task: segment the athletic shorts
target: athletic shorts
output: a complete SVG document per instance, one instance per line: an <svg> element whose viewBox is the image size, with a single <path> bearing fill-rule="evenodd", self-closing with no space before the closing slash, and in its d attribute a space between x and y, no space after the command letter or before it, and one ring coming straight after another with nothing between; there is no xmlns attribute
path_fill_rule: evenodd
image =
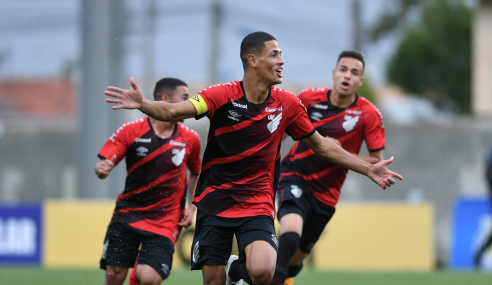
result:
<svg viewBox="0 0 492 285"><path fill-rule="evenodd" d="M294 213L299 214L303 219L303 228L301 237L299 247L304 253L309 253L321 235L325 227L335 213L335 208L327 205L321 202L314 197L309 190L304 187L301 183L294 184L286 181L280 181L279 185L278 196L279 203L277 217L280 221L283 216L287 214Z"/></svg>
<svg viewBox="0 0 492 285"><path fill-rule="evenodd" d="M168 277L172 266L172 260L174 252L174 245L170 239L164 236L134 228L125 223L119 222L111 222L108 227L103 247L103 253L100 262L100 268L105 270L108 265L126 268L133 267L135 263L138 253L138 264L147 264L156 270L164 280ZM141 248L139 253L140 244Z"/></svg>
<svg viewBox="0 0 492 285"><path fill-rule="evenodd" d="M226 265L232 250L234 233L236 236L239 254L239 262L243 264L246 260L244 251L247 245L258 240L263 240L267 242L277 251L278 247L273 218L269 216L260 216L240 218L228 218L218 217L198 210L194 237L191 250L192 270L200 270L205 265Z"/></svg>

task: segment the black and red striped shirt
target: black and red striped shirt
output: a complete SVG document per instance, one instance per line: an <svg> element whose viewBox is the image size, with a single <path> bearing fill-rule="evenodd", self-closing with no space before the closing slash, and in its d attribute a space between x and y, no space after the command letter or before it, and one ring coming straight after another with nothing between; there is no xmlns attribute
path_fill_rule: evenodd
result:
<svg viewBox="0 0 492 285"><path fill-rule="evenodd" d="M254 105L247 100L241 81L234 81L229 83L212 86L198 93L206 103L208 110L206 114L210 120L210 127L207 145L203 159L202 171L197 187L193 201L199 209L210 214L229 218L246 217L264 215L275 216L274 199L278 183L280 160L280 145L283 133L287 132L295 139L300 139L308 137L314 133L314 129L307 115L305 108L296 96L277 87L271 87L265 103Z"/></svg>
<svg viewBox="0 0 492 285"><path fill-rule="evenodd" d="M127 174L124 192L118 196L112 220L127 223L133 227L168 237L175 243L178 233L178 224L186 196L184 191L187 185L186 166L193 174L199 174L201 161L200 154L200 139L196 132L179 123L175 123L173 135L167 139L160 138L155 133L148 117L122 125L107 141L98 154L100 159L111 159L113 155L117 156L116 165L125 157L127 169Z"/></svg>
<svg viewBox="0 0 492 285"><path fill-rule="evenodd" d="M364 139L369 151L378 151L384 149L385 143L384 125L382 115L375 106L366 99L357 95L353 104L346 108L340 108L333 105L330 101L330 94L331 90L322 88L302 90L298 97L305 104L311 121L320 135L334 138L339 140L346 151L353 153L358 153ZM332 163L318 156L306 145L297 141L282 161L280 180L294 184L303 185L321 202L333 207L337 204L340 195L340 191L347 174L347 169ZM284 188L279 194L282 200L282 191L290 191Z"/></svg>

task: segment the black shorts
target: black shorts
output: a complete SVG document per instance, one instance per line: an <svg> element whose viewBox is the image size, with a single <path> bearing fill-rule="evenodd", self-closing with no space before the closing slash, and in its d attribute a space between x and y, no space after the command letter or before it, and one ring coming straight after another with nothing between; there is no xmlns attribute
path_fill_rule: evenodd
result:
<svg viewBox="0 0 492 285"><path fill-rule="evenodd" d="M278 247L273 218L269 216L260 216L240 218L228 218L218 217L198 210L194 237L191 250L192 270L200 270L205 265L226 265L231 254L234 234L236 235L238 245L239 257L239 262L244 263L246 259L244 251L247 245L258 240L263 240L267 242L277 251Z"/></svg>
<svg viewBox="0 0 492 285"><path fill-rule="evenodd" d="M119 222L111 222L108 227L103 247L103 253L100 262L100 268L105 270L108 265L126 268L133 267L135 263L138 253L138 264L147 264L156 270L164 280L168 277L172 266L172 260L174 252L174 245L170 239L164 236L134 228L125 223ZM140 245L142 245L140 251L139 250Z"/></svg>
<svg viewBox="0 0 492 285"><path fill-rule="evenodd" d="M325 227L335 213L335 208L327 205L317 200L307 188L301 183L294 184L286 181L280 181L279 185L278 196L279 203L277 217L280 221L283 216L287 214L294 213L299 214L303 219L303 228L301 237L299 247L304 253L309 253L321 235Z"/></svg>

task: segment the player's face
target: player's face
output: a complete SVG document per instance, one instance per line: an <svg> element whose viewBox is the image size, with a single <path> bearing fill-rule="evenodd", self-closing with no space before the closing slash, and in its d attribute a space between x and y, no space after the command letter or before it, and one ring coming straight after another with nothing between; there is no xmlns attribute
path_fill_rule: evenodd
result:
<svg viewBox="0 0 492 285"><path fill-rule="evenodd" d="M175 91L172 97L171 96L169 102L172 103L179 103L188 100L189 96L189 91L187 87L185 86L177 86Z"/></svg>
<svg viewBox="0 0 492 285"><path fill-rule="evenodd" d="M262 54L257 58L258 66L257 70L260 76L272 82L272 84L278 84L282 83L282 79L283 75L282 73L284 61L281 56L281 51L277 41L273 40L265 42L265 48L262 49Z"/></svg>
<svg viewBox="0 0 492 285"><path fill-rule="evenodd" d="M357 88L361 86L364 81L363 74L363 66L362 62L356 59L352 58L344 57L338 62L335 70L333 70L332 75L334 83L334 88L339 95L345 96L354 94L356 92Z"/></svg>

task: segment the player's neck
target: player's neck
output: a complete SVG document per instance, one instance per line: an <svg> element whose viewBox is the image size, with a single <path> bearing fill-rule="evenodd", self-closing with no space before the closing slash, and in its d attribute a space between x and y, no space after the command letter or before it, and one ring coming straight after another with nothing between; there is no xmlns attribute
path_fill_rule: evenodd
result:
<svg viewBox="0 0 492 285"><path fill-rule="evenodd" d="M355 93L348 95L341 95L333 88L331 92L330 93L330 102L335 106L340 108L344 108L348 107L355 101L356 95Z"/></svg>
<svg viewBox="0 0 492 285"><path fill-rule="evenodd" d="M243 84L244 90L247 100L251 103L255 104L259 104L265 102L268 96L269 91L272 86L270 82L266 82L263 78L263 80L256 75L251 73L246 72L243 79Z"/></svg>
<svg viewBox="0 0 492 285"><path fill-rule="evenodd" d="M165 122L150 118L150 122L155 133L158 137L165 139L171 137L174 131L175 122Z"/></svg>

